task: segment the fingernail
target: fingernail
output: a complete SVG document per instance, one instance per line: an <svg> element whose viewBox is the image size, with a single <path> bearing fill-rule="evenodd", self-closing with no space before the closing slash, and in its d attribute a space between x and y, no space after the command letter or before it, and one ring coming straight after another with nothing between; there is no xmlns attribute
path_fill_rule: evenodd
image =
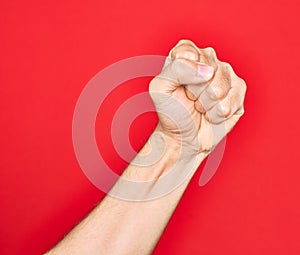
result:
<svg viewBox="0 0 300 255"><path fill-rule="evenodd" d="M207 80L208 80L213 77L214 72L214 68L211 66L203 64L199 63L201 64L198 64L198 76L200 76Z"/></svg>

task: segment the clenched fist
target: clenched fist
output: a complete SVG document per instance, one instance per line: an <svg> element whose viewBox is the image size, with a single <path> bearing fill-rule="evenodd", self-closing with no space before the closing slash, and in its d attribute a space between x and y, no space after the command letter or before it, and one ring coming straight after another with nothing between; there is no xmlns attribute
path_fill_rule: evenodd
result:
<svg viewBox="0 0 300 255"><path fill-rule="evenodd" d="M215 51L211 48L200 49L192 41L186 40L181 40L171 51L160 74L153 79L150 84L149 91L157 111L159 117L159 121L157 129L176 143L180 144L182 148L187 150L191 153L196 154L203 152L209 153L235 125L244 112L243 104L246 90L246 85L244 81L235 74L230 64L218 60Z"/></svg>

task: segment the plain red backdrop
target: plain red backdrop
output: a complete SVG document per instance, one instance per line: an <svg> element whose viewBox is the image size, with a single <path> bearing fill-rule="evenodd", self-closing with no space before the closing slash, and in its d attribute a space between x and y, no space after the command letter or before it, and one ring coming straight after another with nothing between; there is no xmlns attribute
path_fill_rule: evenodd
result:
<svg viewBox="0 0 300 255"><path fill-rule="evenodd" d="M0 2L0 54L1 58L0 75L0 107L1 149L0 158L1 180L1 238L0 251L1 255L26 254L40 254L51 247L96 205L104 195L89 182L79 167L72 146L72 117L76 102L84 86L98 71L119 60L137 55L150 54L166 55L179 39L186 38L191 39L201 47L211 46L215 48L220 59L230 62L238 74L246 80L248 89L245 105L246 114L228 137L224 158L214 178L204 187L198 187L199 171L194 177L153 254L228 254L251 255L300 254L299 228L300 224L299 145L299 57L299 1L218 0L152 1L93 1L89 0L45 1L30 0L26 1L5 0ZM112 93L110 99L101 106L96 127L99 146L115 171L120 171L126 165L116 155L110 141L105 134L113 110L127 98L139 92L147 90L148 78L125 83ZM131 136L133 146L139 148L156 123L156 115L147 114L137 119L132 125Z"/></svg>

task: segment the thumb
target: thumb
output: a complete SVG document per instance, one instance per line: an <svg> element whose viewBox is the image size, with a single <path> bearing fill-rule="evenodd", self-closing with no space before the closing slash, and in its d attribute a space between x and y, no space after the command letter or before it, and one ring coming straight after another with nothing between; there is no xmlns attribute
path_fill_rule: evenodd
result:
<svg viewBox="0 0 300 255"><path fill-rule="evenodd" d="M169 62L169 63L162 71L157 77L165 80L169 81L169 86L172 86L168 89L176 89L176 87L183 85L193 85L209 81L212 77L214 73L214 67L201 63L186 59L182 58L178 58Z"/></svg>

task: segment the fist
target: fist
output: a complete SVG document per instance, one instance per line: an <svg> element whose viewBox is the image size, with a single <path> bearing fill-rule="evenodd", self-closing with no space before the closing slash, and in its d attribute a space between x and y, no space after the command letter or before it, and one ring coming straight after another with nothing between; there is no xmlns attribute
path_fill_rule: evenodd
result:
<svg viewBox="0 0 300 255"><path fill-rule="evenodd" d="M150 82L149 91L155 106L159 119L157 130L170 138L173 142L178 143L184 148L195 154L212 151L215 147L222 139L235 125L244 113L244 108L243 104L246 90L246 85L243 79L237 76L229 64L218 60L215 51L211 48L200 49L194 43L188 40L181 40L171 51L160 74Z"/></svg>

